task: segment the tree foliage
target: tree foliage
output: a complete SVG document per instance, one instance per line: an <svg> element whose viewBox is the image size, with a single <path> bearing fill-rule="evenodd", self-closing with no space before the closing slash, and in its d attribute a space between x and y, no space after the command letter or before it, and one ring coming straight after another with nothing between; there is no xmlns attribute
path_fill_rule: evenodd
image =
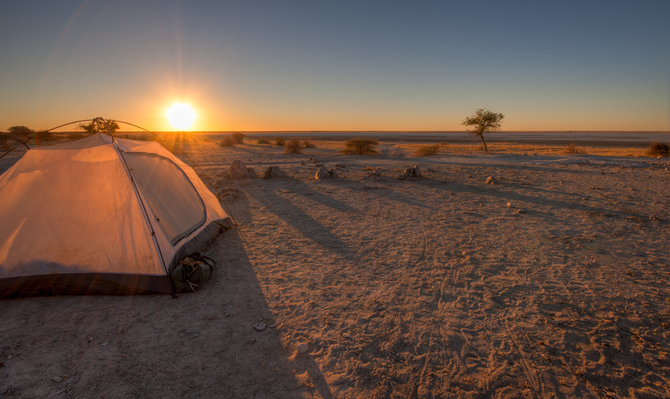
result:
<svg viewBox="0 0 670 399"><path fill-rule="evenodd" d="M116 132L119 128L118 123L114 120L105 120L99 117L94 119L89 123L82 123L78 124L78 128L90 135L100 132L105 133L112 133Z"/></svg>
<svg viewBox="0 0 670 399"><path fill-rule="evenodd" d="M462 124L465 126L472 126L471 134L480 137L483 143L485 151L488 153L488 151L483 134L487 132L498 131L504 116L502 113L495 113L490 111L485 108L481 108L476 110L474 115L466 117Z"/></svg>
<svg viewBox="0 0 670 399"><path fill-rule="evenodd" d="M11 136L22 139L28 139L32 136L33 132L33 130L25 126L13 126L8 128L8 132Z"/></svg>

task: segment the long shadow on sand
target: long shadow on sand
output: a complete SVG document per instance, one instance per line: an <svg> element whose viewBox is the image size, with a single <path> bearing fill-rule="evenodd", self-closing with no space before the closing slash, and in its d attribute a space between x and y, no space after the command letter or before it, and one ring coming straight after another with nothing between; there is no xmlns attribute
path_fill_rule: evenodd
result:
<svg viewBox="0 0 670 399"><path fill-rule="evenodd" d="M464 163L461 161L442 158L434 161L428 160L422 160L421 165L448 165L452 167L461 168L464 170L478 168L484 166L488 168L498 168L521 172L530 172L528 171L547 173L580 174L596 174L601 173L596 170L572 169L567 167L580 165L595 166L601 166L595 162L592 163L586 160L575 159L573 162L559 163L547 165L539 165L536 163L525 163L508 159L492 160L483 159L484 162L478 163ZM534 161L539 163L541 161Z"/></svg>
<svg viewBox="0 0 670 399"><path fill-rule="evenodd" d="M440 186L435 185L447 191L459 193L470 193L497 198L506 201L523 202L530 203L542 206L547 206L555 208L570 209L576 209L597 214L610 215L617 215L621 217L640 217L640 214L635 214L596 206L574 201L562 201L549 198L511 192L500 190L493 187L482 187L454 182L449 182ZM572 195L569 193L562 193L567 196Z"/></svg>
<svg viewBox="0 0 670 399"><path fill-rule="evenodd" d="M338 211L349 213L357 212L357 210L349 205L321 192L316 190L309 185L297 179L286 179L282 187L293 193L300 195L310 200L332 208Z"/></svg>
<svg viewBox="0 0 670 399"><path fill-rule="evenodd" d="M21 397L131 397L156 398L247 397L280 398L301 398L306 392L318 390L323 398L332 397L324 378L315 363L308 358L298 361L290 359L282 344L267 302L237 231L233 229L223 233L207 251L218 263L210 282L200 292L184 294L175 299L168 295L134 296L68 296L0 300L0 325L3 362L0 371L0 393ZM301 385L294 376L294 370L304 368L305 361L314 387Z"/></svg>
<svg viewBox="0 0 670 399"><path fill-rule="evenodd" d="M378 197L384 198L391 201L398 202L407 205L430 209L434 209L434 208L408 196L402 194L397 191L385 186L392 179L396 181L395 179L388 177L383 177L379 182L371 180L369 183L359 181L355 181L344 178L340 178L330 181L324 181L320 184L331 185L335 188L340 189L344 188L350 190L367 192Z"/></svg>
<svg viewBox="0 0 670 399"><path fill-rule="evenodd" d="M267 185L255 188L249 187L245 189L245 193L254 199L272 213L286 222L292 227L299 231L307 238L314 241L323 247L323 248L336 254L344 256L351 252L347 245L343 242L327 228L321 224L289 200L278 194L278 190L286 190L281 180L280 183L268 183ZM310 198L325 204L339 211L349 212L355 209L313 190L309 191L302 186L299 194L314 193ZM300 186L305 184L293 181L292 184Z"/></svg>

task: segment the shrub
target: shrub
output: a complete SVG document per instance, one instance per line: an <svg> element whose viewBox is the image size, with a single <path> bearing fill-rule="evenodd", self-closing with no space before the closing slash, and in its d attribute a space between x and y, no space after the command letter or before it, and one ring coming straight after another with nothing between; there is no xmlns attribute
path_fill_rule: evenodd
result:
<svg viewBox="0 0 670 399"><path fill-rule="evenodd" d="M354 138L346 141L344 150L341 152L346 154L363 155L371 155L378 154L374 147L379 144L377 141L372 139Z"/></svg>
<svg viewBox="0 0 670 399"><path fill-rule="evenodd" d="M667 144L658 142L655 142L650 145L650 147L647 153L651 156L659 157L666 157L670 156L670 148Z"/></svg>
<svg viewBox="0 0 670 399"><path fill-rule="evenodd" d="M564 151L567 154L578 154L582 152L574 143L572 143L568 145Z"/></svg>
<svg viewBox="0 0 670 399"><path fill-rule="evenodd" d="M303 145L299 139L295 138L294 138L285 143L284 147L287 154L292 153L300 154L303 147Z"/></svg>
<svg viewBox="0 0 670 399"><path fill-rule="evenodd" d="M42 142L50 141L54 140L53 134L51 132L47 131L36 131L34 134L34 138L35 144L44 143Z"/></svg>
<svg viewBox="0 0 670 399"><path fill-rule="evenodd" d="M219 146L222 147L234 147L237 143L235 139L232 135L230 135L225 137L219 142Z"/></svg>
<svg viewBox="0 0 670 399"><path fill-rule="evenodd" d="M275 145L278 146L284 146L286 142L286 140L282 137L275 137L273 140Z"/></svg>
<svg viewBox="0 0 670 399"><path fill-rule="evenodd" d="M8 133L0 132L0 149L3 151L8 151L12 149L12 147L9 143L8 141L11 137Z"/></svg>
<svg viewBox="0 0 670 399"><path fill-rule="evenodd" d="M303 147L306 148L316 148L316 144L315 146L311 141L307 140L304 140L303 143Z"/></svg>
<svg viewBox="0 0 670 399"><path fill-rule="evenodd" d="M270 144L270 142L266 139L259 139L258 141L257 139L257 144Z"/></svg>
<svg viewBox="0 0 670 399"><path fill-rule="evenodd" d="M245 136L244 134L240 133L234 133L233 132L232 137L236 144L243 144Z"/></svg>
<svg viewBox="0 0 670 399"><path fill-rule="evenodd" d="M433 145L429 145L423 146L417 149L415 153L416 156L427 156L436 155L439 153L440 147L437 143Z"/></svg>

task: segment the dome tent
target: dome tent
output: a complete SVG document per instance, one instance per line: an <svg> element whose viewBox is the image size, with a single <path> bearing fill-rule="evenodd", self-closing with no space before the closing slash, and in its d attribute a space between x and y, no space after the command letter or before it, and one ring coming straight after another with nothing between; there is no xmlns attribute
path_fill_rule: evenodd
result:
<svg viewBox="0 0 670 399"><path fill-rule="evenodd" d="M82 140L30 150L0 177L0 297L45 294L110 294L173 293L169 274L183 258L206 247L223 230L232 226L232 222L217 200L192 169L158 143L113 138L99 133Z"/></svg>

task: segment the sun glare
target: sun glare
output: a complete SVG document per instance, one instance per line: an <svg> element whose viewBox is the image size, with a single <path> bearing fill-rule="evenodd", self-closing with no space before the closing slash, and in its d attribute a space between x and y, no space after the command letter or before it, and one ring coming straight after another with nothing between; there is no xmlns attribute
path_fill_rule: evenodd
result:
<svg viewBox="0 0 670 399"><path fill-rule="evenodd" d="M178 129L183 130L187 129L191 127L196 117L196 113L189 105L181 103L175 103L167 112L167 116L172 126Z"/></svg>

